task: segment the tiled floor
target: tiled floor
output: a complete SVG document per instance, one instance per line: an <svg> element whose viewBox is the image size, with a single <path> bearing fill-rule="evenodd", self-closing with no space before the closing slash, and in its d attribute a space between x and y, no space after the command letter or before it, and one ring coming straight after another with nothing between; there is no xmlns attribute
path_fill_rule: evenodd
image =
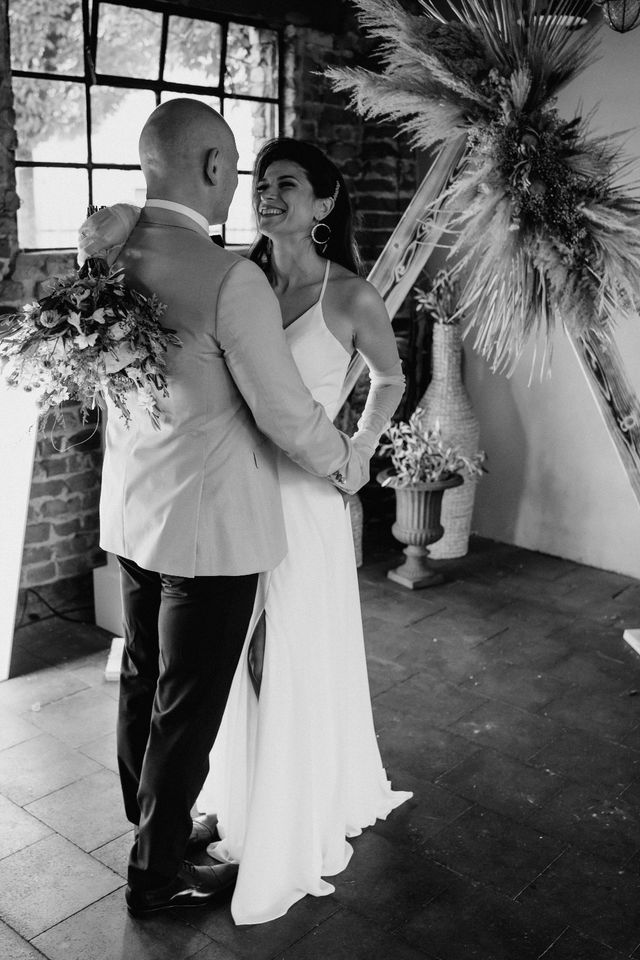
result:
<svg viewBox="0 0 640 960"><path fill-rule="evenodd" d="M640 582L522 550L476 541L468 558L446 564L447 583L413 594L384 578L393 555L378 555L360 573L374 707L383 757L395 785L415 791L414 799L354 841L355 854L347 871L336 880L336 895L302 901L283 919L264 926L233 928L226 905L134 922L123 907L123 884L130 834L121 807L113 752L117 686L102 679L109 636L97 628L54 618L28 624L17 633L16 668L24 674L0 685L0 957L7 960L256 960L640 960L640 658L621 640L624 626L640 627Z"/></svg>

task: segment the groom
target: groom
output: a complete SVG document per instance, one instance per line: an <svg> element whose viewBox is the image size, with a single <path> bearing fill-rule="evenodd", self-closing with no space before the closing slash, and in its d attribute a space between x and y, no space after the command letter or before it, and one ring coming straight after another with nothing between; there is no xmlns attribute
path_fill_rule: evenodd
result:
<svg viewBox="0 0 640 960"><path fill-rule="evenodd" d="M237 182L237 152L232 132L220 115L199 101L181 99L164 103L149 117L140 137L141 164L147 185L147 203L119 258L129 285L166 303L165 325L176 330L182 345L168 353L169 397L161 400L161 429L155 430L143 410L135 414L129 427L109 408L101 501L101 546L119 557L126 643L122 667L118 729L119 767L127 816L137 829L128 869L127 905L134 916L170 907L209 903L235 881L234 865L195 866L184 859L192 831L191 811L208 772L208 760L253 612L259 572L275 568L287 550L272 442L310 472L330 478L344 491L355 491L368 479L367 459L331 423L301 381L284 338L279 306L262 272L254 264L211 243L208 224L225 222Z"/></svg>

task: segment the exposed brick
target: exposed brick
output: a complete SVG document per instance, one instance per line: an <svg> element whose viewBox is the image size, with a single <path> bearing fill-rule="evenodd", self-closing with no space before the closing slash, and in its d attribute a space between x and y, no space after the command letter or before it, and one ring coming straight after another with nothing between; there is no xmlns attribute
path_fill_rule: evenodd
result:
<svg viewBox="0 0 640 960"><path fill-rule="evenodd" d="M25 543L29 544L45 542L49 540L51 533L51 524L47 523L35 523L31 524L28 524L25 531Z"/></svg>
<svg viewBox="0 0 640 960"><path fill-rule="evenodd" d="M24 568L22 569L21 586L34 586L50 582L56 579L57 574L56 565L53 561Z"/></svg>
<svg viewBox="0 0 640 960"><path fill-rule="evenodd" d="M27 567L42 563L44 561L51 561L51 549L49 545L40 545L38 546L27 546L24 548L22 560L23 567Z"/></svg>
<svg viewBox="0 0 640 960"><path fill-rule="evenodd" d="M95 535L91 534L76 534L76 535L57 541L51 547L52 556L56 559L60 559L72 556L85 556L96 547L97 543Z"/></svg>
<svg viewBox="0 0 640 960"><path fill-rule="evenodd" d="M83 529L83 519L79 516L75 516L75 517L60 523L53 524L52 531L55 537L68 537L76 534Z"/></svg>
<svg viewBox="0 0 640 960"><path fill-rule="evenodd" d="M83 493L91 489L95 489L98 485L98 478L93 471L88 470L81 473L75 474L72 476L67 476L64 481L64 485L68 491L74 493L78 492Z"/></svg>
<svg viewBox="0 0 640 960"><path fill-rule="evenodd" d="M86 555L66 558L58 561L54 565L57 577L70 577L76 575L85 573L97 566L104 565L105 559L104 552L97 549L95 549Z"/></svg>
<svg viewBox="0 0 640 960"><path fill-rule="evenodd" d="M30 496L32 500L37 500L43 497L51 498L60 496L66 489L66 484L63 480L57 479L48 479L42 482L32 483Z"/></svg>
<svg viewBox="0 0 640 960"><path fill-rule="evenodd" d="M44 502L41 506L39 512L40 516L44 518L50 518L71 516L83 508L82 498L78 496L65 500L57 499Z"/></svg>

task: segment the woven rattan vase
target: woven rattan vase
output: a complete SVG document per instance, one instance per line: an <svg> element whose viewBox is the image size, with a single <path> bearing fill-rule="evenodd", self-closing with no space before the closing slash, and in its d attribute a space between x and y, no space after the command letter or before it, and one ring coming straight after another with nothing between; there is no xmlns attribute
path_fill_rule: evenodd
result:
<svg viewBox="0 0 640 960"><path fill-rule="evenodd" d="M438 422L444 442L457 443L466 456L471 456L478 451L479 435L479 425L463 382L461 369L462 345L460 325L435 323L433 328L432 379L419 405L424 411L422 421L426 427L433 428ZM430 548L431 559L447 559L465 556L468 548L477 478L465 475L463 485L446 491L443 498L441 520L445 532L443 537Z"/></svg>

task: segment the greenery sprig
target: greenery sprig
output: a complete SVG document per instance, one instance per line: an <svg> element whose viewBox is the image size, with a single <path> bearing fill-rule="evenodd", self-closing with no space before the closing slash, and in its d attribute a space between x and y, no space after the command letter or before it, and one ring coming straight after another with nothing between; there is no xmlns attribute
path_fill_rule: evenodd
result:
<svg viewBox="0 0 640 960"><path fill-rule="evenodd" d="M394 473L381 482L383 486L409 486L415 483L433 482L444 479L458 473L466 472L469 477L480 477L485 470L483 466L487 455L482 451L470 456L466 455L458 444L444 442L438 423L434 428L425 427L423 422L424 410L418 407L408 421L392 424L385 433L389 442L381 444L379 455L390 457Z"/></svg>

